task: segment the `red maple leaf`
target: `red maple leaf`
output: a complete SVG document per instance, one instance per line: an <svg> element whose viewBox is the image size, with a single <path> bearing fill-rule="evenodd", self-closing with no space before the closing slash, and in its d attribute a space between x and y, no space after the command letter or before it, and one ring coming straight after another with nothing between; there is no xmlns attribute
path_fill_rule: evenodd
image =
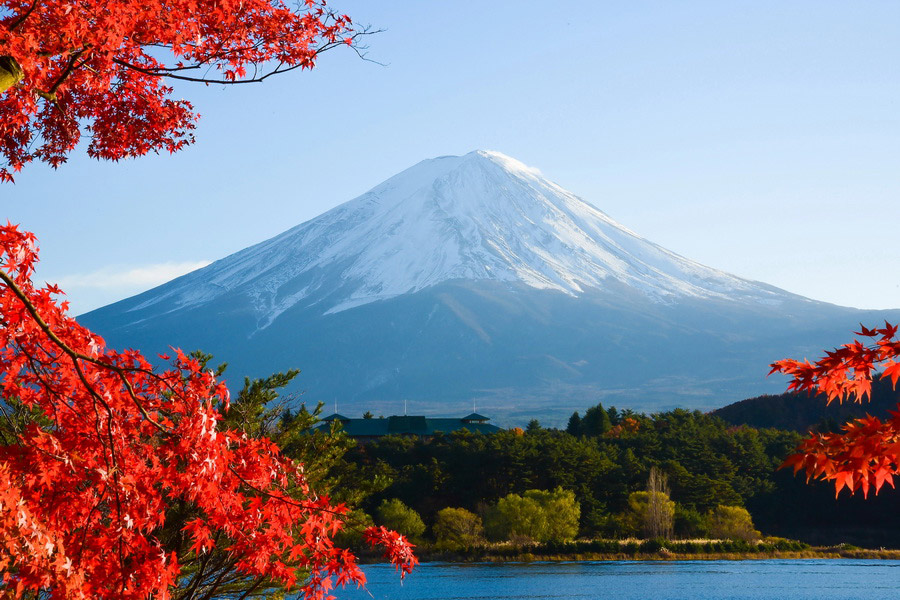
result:
<svg viewBox="0 0 900 600"><path fill-rule="evenodd" d="M37 159L58 168L87 132L90 137L86 152L93 158L116 160L162 151L175 152L192 143L197 116L190 101L173 98L169 81L233 84L261 81L280 72L313 68L320 53L347 43L368 32L353 30L350 18L327 9L325 0L309 0L299 6L277 0L149 0L132 1L82 0L73 3L60 0L0 0L0 154L7 164L0 163L0 182L7 181L27 163Z"/></svg>
<svg viewBox="0 0 900 600"><path fill-rule="evenodd" d="M352 554L334 546L332 539L347 509L315 494L298 465L283 455L273 441L223 427L220 407L228 407L228 388L196 360L177 349L169 370L156 371L138 351L117 352L104 348L102 340L71 318L53 299L53 289L34 289L31 279L37 257L33 235L8 225L0 228L0 382L3 396L40 415L11 445L0 447L0 567L4 590L59 598L130 599L167 598L182 572L182 564L219 547L229 554L238 577L271 580L289 588L302 576L300 590L305 598L324 598L334 584L365 581ZM380 530L366 538L382 546L404 575L416 564L410 544L397 533ZM167 545L158 535L173 509L195 516L182 525L187 544Z"/></svg>
<svg viewBox="0 0 900 600"><path fill-rule="evenodd" d="M803 441L795 453L783 463L781 467L793 467L795 472L804 469L808 478L820 478L833 481L837 494L846 487L852 493L859 489L865 497L872 486L878 494L885 481L894 486L893 477L900 472L900 412L891 412L891 418L886 421L870 416L845 423L840 434L815 435ZM895 339L899 328L886 322L884 328L868 328L862 325L857 335L876 339L868 344L855 340L831 351L814 363L783 359L772 364L770 373L781 372L792 376L789 389L825 394L827 402L846 398L858 402L870 399L873 374L880 368L895 388L900 375L900 364L895 360L900 354L900 343Z"/></svg>

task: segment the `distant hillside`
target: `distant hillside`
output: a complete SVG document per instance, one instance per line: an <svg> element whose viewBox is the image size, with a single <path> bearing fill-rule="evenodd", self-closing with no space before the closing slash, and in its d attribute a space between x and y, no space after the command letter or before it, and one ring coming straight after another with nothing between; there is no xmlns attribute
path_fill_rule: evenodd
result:
<svg viewBox="0 0 900 600"><path fill-rule="evenodd" d="M900 398L900 390L893 390L889 380L880 380L873 383L872 401L863 403L849 402L839 404L836 400L827 406L825 396L811 396L805 393L786 393L779 395L766 395L748 399L725 406L709 413L735 425L747 425L759 428L771 427L797 431L804 433L811 429L818 431L834 431L843 423L851 419L862 417L868 414L882 418L889 417L888 410L895 410Z"/></svg>

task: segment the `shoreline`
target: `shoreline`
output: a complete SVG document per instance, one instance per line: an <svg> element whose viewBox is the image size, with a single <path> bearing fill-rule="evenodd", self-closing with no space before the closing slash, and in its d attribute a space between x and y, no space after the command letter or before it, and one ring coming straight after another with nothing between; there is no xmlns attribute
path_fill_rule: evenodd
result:
<svg viewBox="0 0 900 600"><path fill-rule="evenodd" d="M900 560L900 550L845 550L830 548L813 548L802 551L746 552L705 553L686 553L664 552L627 554L623 553L613 554L607 553L547 554L524 553L512 557L484 556L467 559L451 559L447 557L431 556L420 558L420 562L481 563L575 562L583 562L702 561L784 560L819 559L888 560Z"/></svg>
<svg viewBox="0 0 900 600"><path fill-rule="evenodd" d="M688 552L678 548L681 542L672 542L670 547L660 546L654 540L641 544L623 545L620 551L595 551L588 549L536 548L484 547L453 551L418 547L416 553L420 563L454 563L459 564L482 563L579 562L670 561L731 561L764 560L840 559L863 560L900 560L900 549L866 549L848 545L830 546L812 546L775 548L762 544L755 545L741 544L743 548L731 548L717 551L691 545ZM358 556L360 563L370 564L384 562L380 556L365 552ZM797 541L791 545L801 545Z"/></svg>

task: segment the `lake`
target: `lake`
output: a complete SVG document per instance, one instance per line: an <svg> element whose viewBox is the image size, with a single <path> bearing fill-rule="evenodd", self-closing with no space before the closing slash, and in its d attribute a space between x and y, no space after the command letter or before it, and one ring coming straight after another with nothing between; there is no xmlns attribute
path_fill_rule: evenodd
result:
<svg viewBox="0 0 900 600"><path fill-rule="evenodd" d="M368 591L352 589L338 590L336 594L340 600L513 600L538 600L563 598L567 600L747 600L766 599L789 600L894 600L900 596L900 561L858 560L753 560L749 561L572 562L562 563L470 564L429 563L421 565L401 583L397 574L390 565L365 565L364 569L369 579Z"/></svg>

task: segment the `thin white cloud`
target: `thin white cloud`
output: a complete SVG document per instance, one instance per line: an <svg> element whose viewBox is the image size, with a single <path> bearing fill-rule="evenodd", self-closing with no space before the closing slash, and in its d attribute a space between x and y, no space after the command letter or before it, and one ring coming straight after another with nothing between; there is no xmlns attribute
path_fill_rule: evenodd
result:
<svg viewBox="0 0 900 600"><path fill-rule="evenodd" d="M34 281L54 283L66 294L62 298L70 303L69 314L78 315L137 294L207 265L210 261L199 261L168 262L138 266L125 266L121 265L105 267L91 272L69 274L61 277L36 277Z"/></svg>
<svg viewBox="0 0 900 600"><path fill-rule="evenodd" d="M211 261L189 261L185 262L169 262L133 267L106 267L92 272L63 276L55 281L63 291L81 289L113 290L118 289L133 289L137 288L146 289L159 285L187 273L208 265Z"/></svg>

